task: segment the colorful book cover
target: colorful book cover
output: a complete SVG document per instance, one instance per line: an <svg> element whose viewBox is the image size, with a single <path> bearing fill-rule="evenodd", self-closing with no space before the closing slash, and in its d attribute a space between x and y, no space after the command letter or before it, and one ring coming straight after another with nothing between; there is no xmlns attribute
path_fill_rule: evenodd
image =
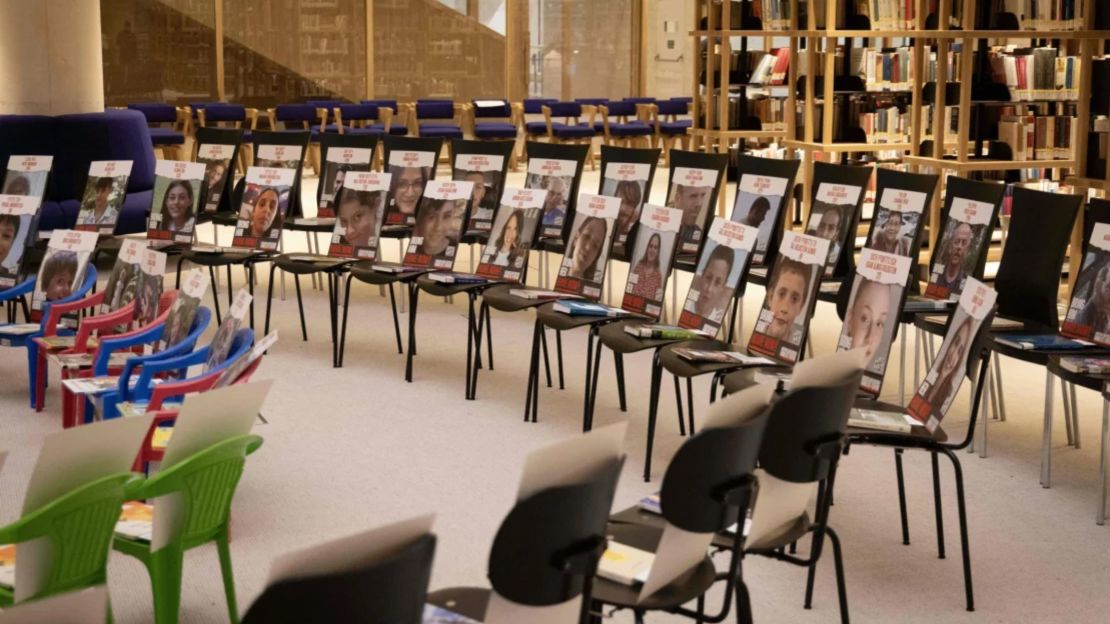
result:
<svg viewBox="0 0 1110 624"><path fill-rule="evenodd" d="M248 311L252 298L247 288L242 288L236 294L228 314L221 323L209 346L209 351L204 368L205 373L209 372L224 362L230 351L235 335L242 325Z"/></svg>
<svg viewBox="0 0 1110 624"><path fill-rule="evenodd" d="M765 298L760 310L748 347L749 351L768 356L783 364L795 364L807 334L816 294L821 275L821 268L826 265L830 241L822 237L786 231L768 281Z"/></svg>
<svg viewBox="0 0 1110 624"><path fill-rule="evenodd" d="M485 234L491 231L503 184L502 173L504 169L504 157L496 154L461 154L455 154L452 178L457 181L467 181L473 184L469 207L468 234Z"/></svg>
<svg viewBox="0 0 1110 624"><path fill-rule="evenodd" d="M232 243L233 247L273 251L277 250L283 223L288 211L296 173L295 169L253 166L248 168L239 214ZM272 147L289 147L287 146L268 146Z"/></svg>
<svg viewBox="0 0 1110 624"><path fill-rule="evenodd" d="M939 299L957 298L962 292L966 281L974 271L983 245L989 236L993 207L990 203L957 197L952 200L944 229L938 242L938 248L934 256L925 295Z"/></svg>
<svg viewBox="0 0 1110 624"><path fill-rule="evenodd" d="M615 233L615 224L619 209L620 200L615 197L586 194L580 194L566 250L558 272L555 289L595 300L600 297L608 263L608 259Z"/></svg>
<svg viewBox="0 0 1110 624"><path fill-rule="evenodd" d="M569 300L559 300L554 303L553 310L570 316L616 317L628 314L625 310L587 301Z"/></svg>
<svg viewBox="0 0 1110 624"><path fill-rule="evenodd" d="M337 216L337 202L340 196L340 192L344 188L346 177L350 172L369 172L371 163L372 150L368 148L348 147L338 147L334 146L328 148L320 179L322 186L317 214L317 218L333 218Z"/></svg>
<svg viewBox="0 0 1110 624"><path fill-rule="evenodd" d="M876 251L904 256L909 256L913 248L913 243L921 221L927 197L926 193L915 191L891 188L885 188L879 198L873 218L874 224L866 246Z"/></svg>
<svg viewBox="0 0 1110 624"><path fill-rule="evenodd" d="M197 268L185 274L177 296L166 318L165 325L157 350L162 350L177 344L188 335L198 308L209 286L210 277L205 269Z"/></svg>
<svg viewBox="0 0 1110 624"><path fill-rule="evenodd" d="M154 516L154 509L152 505L136 501L128 501L123 504L120 517L115 527L115 533L124 537L150 542L152 535Z"/></svg>
<svg viewBox="0 0 1110 624"><path fill-rule="evenodd" d="M817 188L805 230L805 234L829 241L828 250L825 264L824 275L828 276L833 273L850 234L849 230L860 195L863 191L862 187L845 184L822 182Z"/></svg>
<svg viewBox="0 0 1110 624"><path fill-rule="evenodd" d="M1 194L0 199L0 289L10 288L20 282L23 276L25 253L27 249L34 241L34 232L41 201L39 197L27 195Z"/></svg>
<svg viewBox="0 0 1110 624"><path fill-rule="evenodd" d="M1090 357L1064 357L1059 359L1061 368L1073 372L1085 374L1102 375L1110 374L1110 359L1106 358Z"/></svg>
<svg viewBox="0 0 1110 624"><path fill-rule="evenodd" d="M82 282L98 238L97 232L54 229L51 234L46 253L39 268L32 297L32 310L41 311L45 302L59 300L69 296Z"/></svg>
<svg viewBox="0 0 1110 624"><path fill-rule="evenodd" d="M956 309L953 313L946 336L932 365L907 408L907 414L932 433L943 419L965 378L969 353L981 326L994 307L997 296L997 291L969 276L966 281Z"/></svg>
<svg viewBox="0 0 1110 624"><path fill-rule="evenodd" d="M101 312L114 311L134 300L138 286L141 261L147 248L146 241L126 237L122 242L117 258L104 289L104 295L101 306Z"/></svg>
<svg viewBox="0 0 1110 624"><path fill-rule="evenodd" d="M3 183L3 194L37 197L41 200L45 195L47 184L53 161L53 157L48 155L13 155L9 157Z"/></svg>
<svg viewBox="0 0 1110 624"><path fill-rule="evenodd" d="M16 544L7 544L5 545L0 545L0 586L14 587L15 581L16 553Z"/></svg>
<svg viewBox="0 0 1110 624"><path fill-rule="evenodd" d="M837 350L865 349L868 360L861 381L861 389L877 397L880 391L888 362L895 329L900 319L901 302L914 260L907 256L865 248L861 252L852 286L844 321L837 345Z"/></svg>
<svg viewBox="0 0 1110 624"><path fill-rule="evenodd" d="M328 252L328 256L373 261L377 259L380 233L386 211L391 175L387 173L352 171L344 174L343 186L339 191L339 197L334 203L337 217Z"/></svg>
<svg viewBox="0 0 1110 624"><path fill-rule="evenodd" d="M544 202L540 238L561 238L568 211L568 207L575 179L579 172L575 160L536 158L529 158L525 188L547 191Z"/></svg>
<svg viewBox="0 0 1110 624"><path fill-rule="evenodd" d="M537 233L547 192L543 190L510 188L505 191L487 242L483 250L476 274L488 278L519 283L523 277L530 249Z"/></svg>
<svg viewBox="0 0 1110 624"><path fill-rule="evenodd" d="M671 272L682 217L682 213L676 209L647 204L643 208L635 242L630 253L630 268L621 305L625 310L658 319L660 315L668 276Z"/></svg>
<svg viewBox="0 0 1110 624"><path fill-rule="evenodd" d="M1083 262L1074 287L1062 328L1061 334L1068 337L1091 341L1104 346L1110 346L1110 224L1095 222Z"/></svg>
<svg viewBox="0 0 1110 624"><path fill-rule="evenodd" d="M161 160L157 160L155 168L155 179L153 193L153 200L148 225L147 238L157 240L171 240L177 243L191 244L204 180L205 168L203 163Z"/></svg>
<svg viewBox="0 0 1110 624"><path fill-rule="evenodd" d="M220 144L203 144L198 147L197 162L204 165L204 182L201 200L204 212L209 213L217 211L226 188L228 179L232 172L232 165L231 160L235 152L236 145Z"/></svg>
<svg viewBox="0 0 1110 624"><path fill-rule="evenodd" d="M402 264L409 267L441 269L450 270L454 265L457 249L466 221L467 207L471 196L473 184L469 182L449 181L430 181L426 186L420 204L415 225Z"/></svg>
<svg viewBox="0 0 1110 624"><path fill-rule="evenodd" d="M82 196L81 206L77 218L75 229L83 231L92 231L107 234L113 234L126 193L127 184L134 161L94 161L90 163L85 189Z"/></svg>
<svg viewBox="0 0 1110 624"><path fill-rule="evenodd" d="M136 287L136 299L135 318L137 325L142 326L149 324L158 316L160 299L163 292L163 279L167 257L165 253L152 249L144 249L139 268L139 275Z"/></svg>
<svg viewBox="0 0 1110 624"><path fill-rule="evenodd" d="M688 254L697 253L705 234L702 230L709 214L711 198L718 181L717 170L683 167L675 167L672 174L665 207L679 209L682 213L679 254Z"/></svg>
<svg viewBox="0 0 1110 624"><path fill-rule="evenodd" d="M744 173L739 181L734 205L730 220L755 228L758 232L752 252L752 264L756 266L762 265L766 256L775 225L778 221L778 214L781 209L789 180L781 177Z"/></svg>
<svg viewBox="0 0 1110 624"><path fill-rule="evenodd" d="M385 225L415 225L416 213L427 184L434 179L437 153L429 151L394 150L389 152L386 173L391 174Z"/></svg>
<svg viewBox="0 0 1110 624"><path fill-rule="evenodd" d="M649 191L646 186L651 173L651 165L646 163L618 162L611 162L606 165L603 175L600 195L620 198L621 202L617 220L615 244L624 246L632 229L640 219L641 212L649 196Z"/></svg>
<svg viewBox="0 0 1110 624"><path fill-rule="evenodd" d="M748 263L758 235L758 230L751 226L717 217L711 224L695 270L690 289L683 305L678 324L682 328L702 331L714 336L723 323L729 306L735 294Z"/></svg>

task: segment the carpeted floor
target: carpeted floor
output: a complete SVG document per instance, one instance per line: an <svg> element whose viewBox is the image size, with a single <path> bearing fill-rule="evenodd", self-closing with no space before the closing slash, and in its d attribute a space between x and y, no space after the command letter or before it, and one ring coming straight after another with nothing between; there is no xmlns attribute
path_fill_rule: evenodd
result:
<svg viewBox="0 0 1110 624"><path fill-rule="evenodd" d="M481 372L476 402L462 400L466 313L461 298L452 305L426 296L421 301L418 324L419 348L412 385L403 381L404 358L395 349L388 299L366 284L353 289L345 368L331 368L326 295L303 282L310 340L301 342L292 282L287 282L288 299L274 298L274 325L282 334L257 376L277 380L263 412L270 423L255 427L267 442L250 460L235 502L232 551L241 611L261 592L271 558L285 551L432 510L439 541L431 587L485 584L485 566L492 535L511 505L524 456L533 449L580 433L585 331L565 334L566 390L541 388L539 424L521 421L532 314L494 315L495 370ZM832 521L843 539L850 609L855 622L1104 622L1110 615L1110 528L1094 524L1101 402L1093 393L1080 392L1082 449L1065 448L1059 405L1054 442L1054 488L1042 489L1038 483L1044 380L1039 368L1004 361L1007 423L991 422L989 458L960 453L965 469L977 612L965 612L954 488L950 465L941 466L948 559L938 560L929 458L917 452L905 455L912 544L901 544L892 452L857 447L842 461ZM657 489L664 466L680 443L670 383L664 383L653 484L642 482L649 354L627 358L628 413L618 411L611 359L604 356L595 424L629 420L628 457L616 497L617 510ZM0 522L14 520L43 436L60 428L57 389L52 385L44 412L37 414L27 407L23 351L0 354L0 446L12 452L0 476ZM831 556L820 565L813 611L802 610L805 570L754 558L744 567L759 622L830 622L838 618ZM227 621L215 548L193 550L186 558L181 615L183 623ZM111 595L118 623L152 622L151 594L145 570L134 560L113 554L109 566ZM832 305L820 304L814 324L816 352L832 350L839 324ZM961 432L968 416L965 398L944 423L948 431ZM753 286L745 302L745 337L763 291ZM696 407L704 415L709 380L695 381ZM897 400L897 357L887 376L886 399ZM667 172L659 171L654 197L661 200ZM597 172L589 172L582 189L596 188ZM652 615L649 622L679 621L678 617ZM303 236L293 234L286 248L303 245ZM616 271L615 292L623 285L624 271ZM613 621L632 622L631 615L622 612ZM509 184L521 184L523 175L514 173ZM680 297L689 284L679 280Z"/></svg>

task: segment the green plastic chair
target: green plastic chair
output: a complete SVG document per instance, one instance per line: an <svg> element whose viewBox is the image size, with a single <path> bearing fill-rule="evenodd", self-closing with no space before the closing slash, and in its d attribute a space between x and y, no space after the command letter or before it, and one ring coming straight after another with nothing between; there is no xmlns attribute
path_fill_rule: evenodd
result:
<svg viewBox="0 0 1110 624"><path fill-rule="evenodd" d="M263 439L256 435L245 435L232 438L211 446L147 479L134 495L134 499L150 499L175 493L181 496L182 516L179 530L162 549L152 552L150 542L116 535L113 545L114 550L137 558L146 566L151 579L156 624L173 624L178 623L184 552L215 540L218 549L230 621L237 624L239 620L229 546L229 522L231 502L244 467L246 457L262 445Z"/></svg>
<svg viewBox="0 0 1110 624"><path fill-rule="evenodd" d="M141 476L126 472L107 476L71 491L9 525L0 529L0 544L18 544L42 538L50 540L53 559L43 586L29 600L39 599L66 592L106 584L108 554L123 502L133 497L144 480ZM11 606L14 602L14 589L0 586L0 606ZM109 605L107 617L111 622L111 610Z"/></svg>

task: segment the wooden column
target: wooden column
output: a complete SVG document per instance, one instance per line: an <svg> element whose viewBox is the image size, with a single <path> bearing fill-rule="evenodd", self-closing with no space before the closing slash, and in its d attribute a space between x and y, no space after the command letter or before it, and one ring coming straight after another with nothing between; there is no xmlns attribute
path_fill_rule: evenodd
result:
<svg viewBox="0 0 1110 624"><path fill-rule="evenodd" d="M368 0L366 4L366 74L365 95L366 99L373 99L375 90L374 37L374 4L372 0Z"/></svg>
<svg viewBox="0 0 1110 624"><path fill-rule="evenodd" d="M224 67L225 67L223 38L224 38L223 13L223 0L214 0L214 21L215 51L216 93L218 101L225 101L226 95Z"/></svg>
<svg viewBox="0 0 1110 624"><path fill-rule="evenodd" d="M510 101L519 102L528 96L528 77L529 73L528 54L530 35L528 27L528 7L527 0L506 0L506 37L505 72L506 96Z"/></svg>

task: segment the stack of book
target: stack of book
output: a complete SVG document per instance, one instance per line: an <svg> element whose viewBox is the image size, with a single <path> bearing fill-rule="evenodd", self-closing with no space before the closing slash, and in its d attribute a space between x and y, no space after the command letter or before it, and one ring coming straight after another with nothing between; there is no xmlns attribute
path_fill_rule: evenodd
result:
<svg viewBox="0 0 1110 624"><path fill-rule="evenodd" d="M751 72L749 83L755 85L773 86L785 84L788 73L790 57L790 48L779 48L763 54Z"/></svg>
<svg viewBox="0 0 1110 624"><path fill-rule="evenodd" d="M1082 374L1103 375L1110 374L1110 358L1084 357L1062 357L1059 362L1062 369L1069 371Z"/></svg>
<svg viewBox="0 0 1110 624"><path fill-rule="evenodd" d="M644 324L642 325L625 325L623 330L627 333L638 338L653 339L676 340L688 340L704 338L711 338L712 336L706 332L682 328L676 326L660 324Z"/></svg>

